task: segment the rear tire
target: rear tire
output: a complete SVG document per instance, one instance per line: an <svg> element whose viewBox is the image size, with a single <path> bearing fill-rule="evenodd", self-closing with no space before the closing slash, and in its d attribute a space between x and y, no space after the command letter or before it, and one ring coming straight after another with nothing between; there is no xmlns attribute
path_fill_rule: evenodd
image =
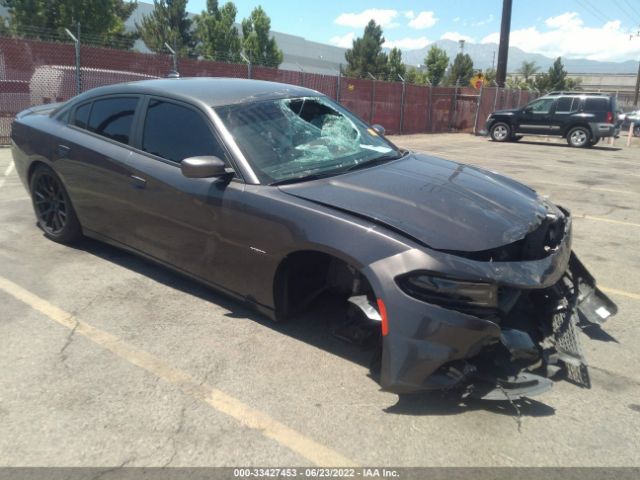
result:
<svg viewBox="0 0 640 480"><path fill-rule="evenodd" d="M589 141L589 145L590 147L594 146L599 143L600 139L601 138L594 138Z"/></svg>
<svg viewBox="0 0 640 480"><path fill-rule="evenodd" d="M47 238L60 243L69 243L82 238L82 229L68 195L59 177L50 167L43 165L38 165L31 176L30 187L32 202L38 225L43 231Z"/></svg>
<svg viewBox="0 0 640 480"><path fill-rule="evenodd" d="M584 148L590 145L591 138L591 134L589 130L585 127L578 126L571 129L567 135L567 142L571 147L580 148Z"/></svg>
<svg viewBox="0 0 640 480"><path fill-rule="evenodd" d="M523 137L522 135L515 135L511 137L511 141L516 142L520 141Z"/></svg>
<svg viewBox="0 0 640 480"><path fill-rule="evenodd" d="M493 141L500 142L504 142L509 140L511 136L511 128L507 124L502 122L498 122L491 127L490 131L490 135Z"/></svg>

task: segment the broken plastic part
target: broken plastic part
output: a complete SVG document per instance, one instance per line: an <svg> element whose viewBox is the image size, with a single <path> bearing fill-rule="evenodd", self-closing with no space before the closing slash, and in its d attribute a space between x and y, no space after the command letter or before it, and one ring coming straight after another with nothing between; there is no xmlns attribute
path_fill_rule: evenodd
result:
<svg viewBox="0 0 640 480"><path fill-rule="evenodd" d="M509 351L513 359L520 359L535 360L539 358L539 352L528 333L519 330L511 329L507 329L501 331L501 342Z"/></svg>
<svg viewBox="0 0 640 480"><path fill-rule="evenodd" d="M529 373L520 373L516 376L500 379L491 380L481 378L474 382L469 388L467 396L478 399L499 401L519 399L523 397L532 397L549 391L552 387L553 383L550 379Z"/></svg>
<svg viewBox="0 0 640 480"><path fill-rule="evenodd" d="M347 301L359 308L369 320L380 322L382 321L382 317L376 308L370 302L366 295L361 295L349 297Z"/></svg>

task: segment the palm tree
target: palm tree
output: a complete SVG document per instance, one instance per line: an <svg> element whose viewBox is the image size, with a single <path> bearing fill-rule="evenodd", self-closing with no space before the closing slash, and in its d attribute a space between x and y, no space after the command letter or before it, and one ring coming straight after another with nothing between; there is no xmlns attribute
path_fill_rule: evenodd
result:
<svg viewBox="0 0 640 480"><path fill-rule="evenodd" d="M523 77L524 83L530 84L533 80L533 76L539 71L540 67L536 65L536 61L523 61L519 70L518 71Z"/></svg>

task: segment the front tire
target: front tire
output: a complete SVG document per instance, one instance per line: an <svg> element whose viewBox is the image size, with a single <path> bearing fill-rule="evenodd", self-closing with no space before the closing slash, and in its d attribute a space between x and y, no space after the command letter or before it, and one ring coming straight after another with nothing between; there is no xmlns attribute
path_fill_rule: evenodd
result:
<svg viewBox="0 0 640 480"><path fill-rule="evenodd" d="M594 146L599 143L600 139L601 138L594 138L589 141L589 145L590 147Z"/></svg>
<svg viewBox="0 0 640 480"><path fill-rule="evenodd" d="M47 238L60 243L70 243L82 237L82 230L76 214L69 197L60 179L52 169L44 165L38 165L32 175L30 185L32 202L38 225L43 231Z"/></svg>
<svg viewBox="0 0 640 480"><path fill-rule="evenodd" d="M567 142L571 147L580 148L584 148L590 145L591 138L591 134L589 130L585 127L578 126L571 129L567 135Z"/></svg>
<svg viewBox="0 0 640 480"><path fill-rule="evenodd" d="M511 128L507 124L502 122L498 122L491 127L490 131L490 135L493 141L500 142L504 142L509 140L511 136Z"/></svg>

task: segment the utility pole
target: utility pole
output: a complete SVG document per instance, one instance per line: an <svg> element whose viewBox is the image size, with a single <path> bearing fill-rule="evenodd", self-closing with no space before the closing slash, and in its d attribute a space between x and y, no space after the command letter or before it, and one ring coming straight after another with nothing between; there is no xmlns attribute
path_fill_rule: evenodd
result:
<svg viewBox="0 0 640 480"><path fill-rule="evenodd" d="M496 52L494 49L493 54L492 61L492 65L491 69L494 70L495 70L495 62Z"/></svg>
<svg viewBox="0 0 640 480"><path fill-rule="evenodd" d="M633 102L634 108L638 106L639 95L640 91L640 62L639 60L638 71L636 81L634 97L634 104Z"/></svg>
<svg viewBox="0 0 640 480"><path fill-rule="evenodd" d="M501 23L500 41L498 53L498 59L496 77L496 82L500 87L504 87L506 76L509 45L510 28L511 22L512 0L503 0L502 16Z"/></svg>
<svg viewBox="0 0 640 480"><path fill-rule="evenodd" d="M634 108L638 106L639 95L640 91L640 62L639 60L638 71L636 81L634 97L634 104L633 102ZM640 28L637 33L634 35L633 34L630 36L630 40L632 40L634 36L638 38L640 38Z"/></svg>

